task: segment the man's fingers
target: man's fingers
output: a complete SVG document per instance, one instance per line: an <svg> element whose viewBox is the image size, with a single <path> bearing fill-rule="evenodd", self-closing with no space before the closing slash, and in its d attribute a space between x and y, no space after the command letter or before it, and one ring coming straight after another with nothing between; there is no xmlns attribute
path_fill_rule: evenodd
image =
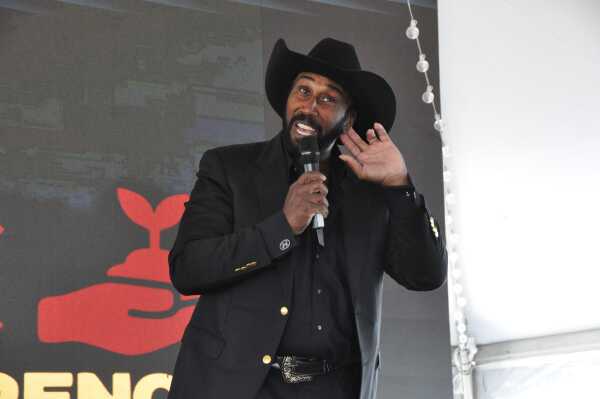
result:
<svg viewBox="0 0 600 399"><path fill-rule="evenodd" d="M355 174L360 178L362 177L362 167L358 161L352 157L348 155L342 154L343 155L339 155L339 158L346 163Z"/></svg>
<svg viewBox="0 0 600 399"><path fill-rule="evenodd" d="M322 182L326 180L326 176L323 174L317 171L309 171L311 172L306 172L301 175L297 180L298 183L303 184L307 184L314 181L318 181Z"/></svg>
<svg viewBox="0 0 600 399"><path fill-rule="evenodd" d="M300 186L299 190L301 190L298 192L311 194L316 193L321 193L325 195L328 193L328 189L326 185L321 182L313 182Z"/></svg>
<svg viewBox="0 0 600 399"><path fill-rule="evenodd" d="M317 213L324 215L328 214L329 210L328 206L321 203L314 203L309 200L308 202L303 205L302 210L305 215L310 219L311 218Z"/></svg>
<svg viewBox="0 0 600 399"><path fill-rule="evenodd" d="M316 193L308 195L308 201L313 204L317 205L321 205L322 204L329 207L329 203L327 199L324 195Z"/></svg>
<svg viewBox="0 0 600 399"><path fill-rule="evenodd" d="M390 140L390 138L384 127L380 123L376 122L374 123L374 127L376 131L380 141L384 142Z"/></svg>
<svg viewBox="0 0 600 399"><path fill-rule="evenodd" d="M368 145L358 134L352 127L348 132L348 136L352 141L355 145L359 147L361 151L364 151L368 149Z"/></svg>
<svg viewBox="0 0 600 399"><path fill-rule="evenodd" d="M372 129L368 129L366 134L367 140L368 143L371 144L376 141L377 141L377 135L376 135L374 130Z"/></svg>
<svg viewBox="0 0 600 399"><path fill-rule="evenodd" d="M326 219L327 215L328 217L329 211L328 207L322 205L316 206L315 204L314 210L311 216L311 218L316 214L320 214L324 216Z"/></svg>
<svg viewBox="0 0 600 399"><path fill-rule="evenodd" d="M360 148L351 140L348 134L345 133L340 136L341 141L344 145L355 157L359 155L361 152Z"/></svg>

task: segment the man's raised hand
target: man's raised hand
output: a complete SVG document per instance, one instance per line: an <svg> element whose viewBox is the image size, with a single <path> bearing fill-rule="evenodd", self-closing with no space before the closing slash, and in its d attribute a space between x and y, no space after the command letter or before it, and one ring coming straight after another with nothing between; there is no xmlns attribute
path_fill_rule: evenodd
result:
<svg viewBox="0 0 600 399"><path fill-rule="evenodd" d="M398 186L408 184L408 174L406 164L402 155L397 147L391 139L383 126L379 123L374 123L374 129L368 129L366 135L367 141L365 141L351 128L340 136L342 142L352 155L340 155L339 158L343 160L353 171L359 179L378 183L384 186Z"/></svg>

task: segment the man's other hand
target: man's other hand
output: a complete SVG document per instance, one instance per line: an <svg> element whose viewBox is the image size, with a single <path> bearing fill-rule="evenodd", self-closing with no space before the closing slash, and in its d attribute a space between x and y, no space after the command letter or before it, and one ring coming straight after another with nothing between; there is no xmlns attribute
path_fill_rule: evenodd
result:
<svg viewBox="0 0 600 399"><path fill-rule="evenodd" d="M328 208L329 204L326 197L328 190L325 184L326 176L316 170L311 172L306 172L302 175L289 187L283 208L283 212L293 232L297 235L302 233L309 224L313 216L318 213L326 217L329 212Z"/></svg>

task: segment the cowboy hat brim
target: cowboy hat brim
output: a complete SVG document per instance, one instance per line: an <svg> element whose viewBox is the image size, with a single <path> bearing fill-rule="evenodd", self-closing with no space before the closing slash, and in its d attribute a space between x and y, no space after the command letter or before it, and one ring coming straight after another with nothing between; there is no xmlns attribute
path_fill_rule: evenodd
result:
<svg viewBox="0 0 600 399"><path fill-rule="evenodd" d="M352 127L364 138L366 134L366 130L373 127L373 122L380 122L388 132L394 123L396 108L396 102L393 90L383 78L369 71L343 69L335 67L316 58L289 50L283 39L279 39L275 45L268 64L265 77L265 88L267 97L271 105L280 117L285 120L286 106L287 100L293 81L300 72L313 72L327 77L339 84L351 95L357 110L357 117Z"/></svg>

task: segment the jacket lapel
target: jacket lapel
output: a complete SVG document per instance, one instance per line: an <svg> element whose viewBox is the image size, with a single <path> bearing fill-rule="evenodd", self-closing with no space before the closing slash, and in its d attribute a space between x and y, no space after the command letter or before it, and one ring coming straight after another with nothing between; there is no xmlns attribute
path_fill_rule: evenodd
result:
<svg viewBox="0 0 600 399"><path fill-rule="evenodd" d="M255 191L258 197L259 209L259 216L261 220L282 209L289 185L289 176L287 168L287 164L280 140L280 133L272 139L268 141L255 163L256 172L252 174L254 179Z"/></svg>

